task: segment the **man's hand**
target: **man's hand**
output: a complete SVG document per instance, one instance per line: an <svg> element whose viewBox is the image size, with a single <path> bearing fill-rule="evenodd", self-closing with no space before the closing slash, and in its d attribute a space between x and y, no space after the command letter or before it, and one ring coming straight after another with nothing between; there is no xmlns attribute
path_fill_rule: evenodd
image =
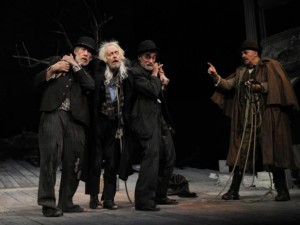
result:
<svg viewBox="0 0 300 225"><path fill-rule="evenodd" d="M163 64L158 63L158 71L159 77L162 82L162 83L164 86L168 85L169 81L170 81L165 75L164 71L162 67L163 67Z"/></svg>
<svg viewBox="0 0 300 225"><path fill-rule="evenodd" d="M221 78L218 74L215 67L210 63L208 61L207 63L209 66L208 71L208 75L209 73L214 80L215 84L216 87L218 85L221 79Z"/></svg>
<svg viewBox="0 0 300 225"><path fill-rule="evenodd" d="M218 76L218 74L215 68L211 63L207 62L207 63L209 66L208 70L208 74L212 75L213 78Z"/></svg>
<svg viewBox="0 0 300 225"><path fill-rule="evenodd" d="M261 83L258 82L258 81L251 79L247 81L246 80L245 85L250 88L253 93L258 93L262 91L262 87Z"/></svg>
<svg viewBox="0 0 300 225"><path fill-rule="evenodd" d="M67 62L72 66L79 66L77 62L75 60L72 54L68 55L65 55L63 56L62 61L66 61Z"/></svg>
<svg viewBox="0 0 300 225"><path fill-rule="evenodd" d="M51 79L56 79L58 78L69 71L70 67L70 64L68 62L61 60L54 64L49 67L47 71L46 78L47 81Z"/></svg>
<svg viewBox="0 0 300 225"><path fill-rule="evenodd" d="M160 80L161 80L163 85L168 85L168 84L170 80L164 75L160 75Z"/></svg>

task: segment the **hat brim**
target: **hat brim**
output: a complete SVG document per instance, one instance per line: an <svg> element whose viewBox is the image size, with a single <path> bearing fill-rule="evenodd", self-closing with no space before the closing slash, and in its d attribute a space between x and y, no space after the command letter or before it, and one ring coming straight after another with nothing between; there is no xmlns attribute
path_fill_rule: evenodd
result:
<svg viewBox="0 0 300 225"><path fill-rule="evenodd" d="M93 54L95 55L97 53L95 49L93 49L93 47L86 44L78 43L74 45L74 49L76 47L84 47L90 50L92 53Z"/></svg>
<svg viewBox="0 0 300 225"><path fill-rule="evenodd" d="M241 51L246 50L251 50L255 51L260 52L260 50L254 47L244 47L240 49Z"/></svg>
<svg viewBox="0 0 300 225"><path fill-rule="evenodd" d="M147 49L138 51L137 54L139 55L143 53L150 52L157 52L161 49L157 48L153 48L151 49Z"/></svg>

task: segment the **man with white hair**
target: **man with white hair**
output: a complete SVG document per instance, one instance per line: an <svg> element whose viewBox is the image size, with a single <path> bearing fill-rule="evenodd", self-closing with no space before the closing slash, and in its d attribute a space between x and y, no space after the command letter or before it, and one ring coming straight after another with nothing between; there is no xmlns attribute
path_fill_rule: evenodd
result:
<svg viewBox="0 0 300 225"><path fill-rule="evenodd" d="M131 107L130 106L131 91L133 83L129 73L129 66L125 57L125 53L117 41L108 41L101 44L94 74L94 78L96 83L96 89L94 93L92 105L92 121L93 127L90 150L88 158L89 162L89 173L86 182L86 194L90 194L90 208L94 209L98 208L101 204L98 197L100 176L103 162L104 162L104 187L101 199L103 200L103 208L114 210L118 208L114 201L117 185L117 174L119 173L121 158L121 153L127 151L127 141L124 145L128 132L128 119Z"/></svg>

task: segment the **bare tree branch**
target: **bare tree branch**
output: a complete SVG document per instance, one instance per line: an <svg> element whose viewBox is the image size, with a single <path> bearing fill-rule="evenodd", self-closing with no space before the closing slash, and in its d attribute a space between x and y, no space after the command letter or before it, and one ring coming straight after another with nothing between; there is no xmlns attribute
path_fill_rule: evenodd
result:
<svg viewBox="0 0 300 225"><path fill-rule="evenodd" d="M110 21L113 17L114 16L112 16L107 19L105 14L104 13L104 18L99 17L99 21L98 21L96 16L96 12L98 12L97 7L98 9L97 5L95 6L96 10L95 12L88 4L87 4L85 0L82 0L86 7L88 11L88 14L90 18L91 29L93 33L93 37L95 38L97 44L98 43L102 40L103 40L102 33L101 33L103 25Z"/></svg>
<svg viewBox="0 0 300 225"><path fill-rule="evenodd" d="M52 32L63 35L64 38L69 49L73 49L73 46L71 41L64 27L61 22L50 15L50 18L59 26L60 30L55 30Z"/></svg>
<svg viewBox="0 0 300 225"><path fill-rule="evenodd" d="M90 23L90 30L87 30L94 38L97 44L103 39L102 34L102 30L103 26L107 23L112 19L113 19L113 15L107 18L106 17L105 13L102 19L101 16L97 16L97 4L96 6L97 1L95 1L95 7L92 8L85 0L82 0L82 1L86 8ZM25 56L20 54L19 50L17 45L16 44L16 49L17 55L13 55L13 57L18 59L18 61L19 65L24 67L31 68L35 67L41 64L46 64L47 66L50 62L51 57L43 59L39 59L31 57L24 43L22 43L23 49L24 53L25 51ZM73 45L70 39L66 30L61 22L61 17L62 13L67 10L62 9L64 10L61 10L57 19L50 15L49 16L52 21L56 24L57 24L59 29L57 30L52 31L52 32L63 36L65 40L67 47L71 50L73 49ZM58 40L56 53L59 55L60 44L61 44L59 40ZM26 64L22 61L22 60L26 60ZM87 29L83 28L81 28L85 30Z"/></svg>
<svg viewBox="0 0 300 225"><path fill-rule="evenodd" d="M49 65L50 63L51 57L43 59L38 59L27 56L16 55L12 55L13 58L18 58L19 62L19 65L22 66L26 67L31 68L35 67L41 64ZM27 64L22 64L20 60L21 59L23 59L27 61Z"/></svg>
<svg viewBox="0 0 300 225"><path fill-rule="evenodd" d="M22 42L23 50L25 51L26 55L27 56L22 56L19 51L17 44L16 47L17 55L12 55L13 58L17 58L18 60L19 65L24 67L31 68L35 67L41 64L46 64L47 66L50 62L50 60L51 58L42 59L38 59L30 57L29 54L29 53L24 42ZM23 64L21 60L21 59L26 60L26 64Z"/></svg>

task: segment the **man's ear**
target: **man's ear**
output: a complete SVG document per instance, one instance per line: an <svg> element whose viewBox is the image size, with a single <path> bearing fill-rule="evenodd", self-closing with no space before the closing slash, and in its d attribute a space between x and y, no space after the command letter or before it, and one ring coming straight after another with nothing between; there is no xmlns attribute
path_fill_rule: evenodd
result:
<svg viewBox="0 0 300 225"><path fill-rule="evenodd" d="M75 47L73 51L73 54L74 58L77 53L79 49L79 47Z"/></svg>

